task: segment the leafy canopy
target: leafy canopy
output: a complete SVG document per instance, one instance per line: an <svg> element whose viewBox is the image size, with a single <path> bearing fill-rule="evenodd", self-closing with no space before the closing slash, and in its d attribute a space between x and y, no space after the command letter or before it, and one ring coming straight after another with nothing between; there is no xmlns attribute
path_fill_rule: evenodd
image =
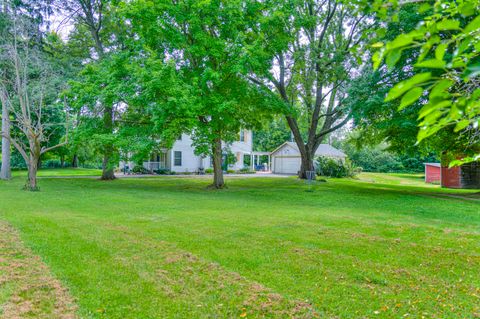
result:
<svg viewBox="0 0 480 319"><path fill-rule="evenodd" d="M420 120L420 128L417 139L421 141L436 134L440 131L452 127L454 132L458 134L467 135L470 144L469 149L473 151L475 155L464 158L463 163L480 159L479 140L480 106L480 1L476 0L455 1L443 0L436 0L433 5L426 3L422 4L420 10L429 12L428 16L419 24L415 30L397 36L394 40L387 43L377 43L378 52L373 56L374 65L377 69L383 60L391 69L398 62L403 51L413 48L419 48L419 55L411 64L416 71L414 75L396 84L389 92L385 100L386 102L401 98L400 109L408 107L423 97L427 100L417 114Z"/></svg>

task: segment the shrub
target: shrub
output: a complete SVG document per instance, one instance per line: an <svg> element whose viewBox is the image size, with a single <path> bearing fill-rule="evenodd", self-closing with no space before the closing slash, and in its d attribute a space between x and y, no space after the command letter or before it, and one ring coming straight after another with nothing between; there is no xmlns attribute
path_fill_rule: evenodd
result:
<svg viewBox="0 0 480 319"><path fill-rule="evenodd" d="M354 168L350 160L346 159L343 161L331 158L325 157L318 157L316 161L316 172L318 176L337 177L337 178L348 177L352 177L356 175L358 170Z"/></svg>
<svg viewBox="0 0 480 319"><path fill-rule="evenodd" d="M137 165L132 169L132 173L137 174L149 174L150 172L142 166L138 165Z"/></svg>
<svg viewBox="0 0 480 319"><path fill-rule="evenodd" d="M213 168L206 168L205 171L206 174L212 174L213 172Z"/></svg>
<svg viewBox="0 0 480 319"><path fill-rule="evenodd" d="M242 174L254 174L257 172L253 170L252 171L249 167L245 167L243 168L238 171L237 172L237 173Z"/></svg>
<svg viewBox="0 0 480 319"><path fill-rule="evenodd" d="M235 170L229 169L227 170L227 174L231 174L235 173Z"/></svg>
<svg viewBox="0 0 480 319"><path fill-rule="evenodd" d="M62 168L62 165L60 160L56 159L48 159L50 160L43 161L42 164L42 168ZM65 162L64 165L63 167L65 167Z"/></svg>
<svg viewBox="0 0 480 319"><path fill-rule="evenodd" d="M160 169L154 171L154 172L159 175L170 175L171 173L171 171L165 168Z"/></svg>

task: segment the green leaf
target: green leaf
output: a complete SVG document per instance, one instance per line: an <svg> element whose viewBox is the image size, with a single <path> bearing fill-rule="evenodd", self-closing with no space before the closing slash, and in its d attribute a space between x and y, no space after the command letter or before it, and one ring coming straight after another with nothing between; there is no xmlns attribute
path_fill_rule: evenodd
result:
<svg viewBox="0 0 480 319"><path fill-rule="evenodd" d="M448 43L442 43L438 45L435 51L435 56L436 60L443 60L443 58L445 54L448 47Z"/></svg>
<svg viewBox="0 0 480 319"><path fill-rule="evenodd" d="M406 93L402 98L399 108L399 110L401 110L417 101L422 95L424 90L420 87L415 87Z"/></svg>
<svg viewBox="0 0 480 319"><path fill-rule="evenodd" d="M467 50L473 42L472 39L472 37L468 36L459 44L456 51L454 52L455 56L459 56L457 55L461 54Z"/></svg>
<svg viewBox="0 0 480 319"><path fill-rule="evenodd" d="M431 60L425 60L421 62L415 64L415 67L420 68L437 68L441 69L445 68L446 64L446 62L441 60L433 59L429 59Z"/></svg>
<svg viewBox="0 0 480 319"><path fill-rule="evenodd" d="M386 58L386 63L389 68L392 69L399 60L401 56L402 52L402 49L398 48L397 49L391 50L388 54Z"/></svg>
<svg viewBox="0 0 480 319"><path fill-rule="evenodd" d="M480 28L480 15L474 19L465 27L463 32L468 34L469 33L473 31L478 31Z"/></svg>
<svg viewBox="0 0 480 319"><path fill-rule="evenodd" d="M420 13L424 13L429 10L431 9L431 5L427 3L423 3L425 4L420 5L418 9L419 14Z"/></svg>
<svg viewBox="0 0 480 319"><path fill-rule="evenodd" d="M417 85L425 82L432 78L432 74L429 72L423 72L425 73L420 73L415 75L409 79L408 79L397 84L390 90L385 100L385 102L387 102L395 99L399 97L412 88Z"/></svg>
<svg viewBox="0 0 480 319"><path fill-rule="evenodd" d="M473 3L469 2L464 2L463 5L460 10L461 14L465 16L470 16L474 14L475 14L476 10L475 11L475 6Z"/></svg>
<svg viewBox="0 0 480 319"><path fill-rule="evenodd" d="M418 118L421 119L425 117L431 113L438 110L439 109L447 107L448 107L453 103L449 100L445 100L434 103L429 103L423 106L419 113Z"/></svg>
<svg viewBox="0 0 480 319"><path fill-rule="evenodd" d="M452 80L446 79L439 81L432 89L429 96L431 100L432 99L440 97L444 97L444 95L447 89L451 87L454 83Z"/></svg>
<svg viewBox="0 0 480 319"><path fill-rule="evenodd" d="M468 65L463 75L465 79L469 79L474 77L480 74L480 63L475 64L469 65Z"/></svg>
<svg viewBox="0 0 480 319"><path fill-rule="evenodd" d="M380 48L384 46L384 43L382 42L377 42L371 45L373 49L374 48Z"/></svg>
<svg viewBox="0 0 480 319"><path fill-rule="evenodd" d="M444 19L446 20L439 21L436 25L438 30L459 30L460 28L460 21L456 20L448 19Z"/></svg>
<svg viewBox="0 0 480 319"><path fill-rule="evenodd" d="M461 120L463 121L459 121L456 125L454 131L457 132L458 132L464 129L468 126L470 125L470 121L468 120Z"/></svg>
<svg viewBox="0 0 480 319"><path fill-rule="evenodd" d="M400 34L396 39L386 45L388 50L392 50L397 48L404 47L412 43L413 42L413 38L411 35L407 34Z"/></svg>
<svg viewBox="0 0 480 319"><path fill-rule="evenodd" d="M374 70L377 70L380 66L381 63L383 59L383 50L379 51L377 51L373 54L372 58L373 66Z"/></svg>
<svg viewBox="0 0 480 319"><path fill-rule="evenodd" d="M438 131L443 128L439 126L434 126L430 127L422 127L419 131L418 135L417 136L417 141L420 142L426 138L438 132Z"/></svg>

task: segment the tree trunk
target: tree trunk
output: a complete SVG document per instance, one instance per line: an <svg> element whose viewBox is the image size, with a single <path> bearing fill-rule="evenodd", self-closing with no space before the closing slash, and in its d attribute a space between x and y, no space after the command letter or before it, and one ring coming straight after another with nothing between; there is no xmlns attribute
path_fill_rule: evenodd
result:
<svg viewBox="0 0 480 319"><path fill-rule="evenodd" d="M76 153L73 155L72 162L72 168L77 168L78 166L78 156Z"/></svg>
<svg viewBox="0 0 480 319"><path fill-rule="evenodd" d="M115 179L114 170L111 163L111 158L112 152L110 151L105 150L104 159L103 158L102 169L102 175L101 179L104 180L113 180Z"/></svg>
<svg viewBox="0 0 480 319"><path fill-rule="evenodd" d="M65 158L63 154L61 157L60 155L61 168L64 168L65 160Z"/></svg>
<svg viewBox="0 0 480 319"><path fill-rule="evenodd" d="M10 140L2 135L2 162L0 172L0 179L7 180L11 179L11 170L10 163L11 151ZM9 113L7 107L2 102L2 124L1 131L8 135L10 134L10 128Z"/></svg>
<svg viewBox="0 0 480 319"><path fill-rule="evenodd" d="M314 165L314 151L308 150L303 154L301 154L301 165L300 170L298 176L301 179L307 179L307 171L313 171L315 170Z"/></svg>
<svg viewBox="0 0 480 319"><path fill-rule="evenodd" d="M112 162L113 158L113 147L112 143L108 142L104 149L104 155L102 169L102 175L101 180L111 180L115 179L114 170L114 163ZM112 134L113 130L113 108L110 106L106 106L104 112L103 117L104 123L104 127L107 133L108 134Z"/></svg>
<svg viewBox="0 0 480 319"><path fill-rule="evenodd" d="M221 138L217 138L212 146L213 162L214 178L212 187L217 189L221 189L225 187L224 178L223 179L222 158L222 147Z"/></svg>
<svg viewBox="0 0 480 319"><path fill-rule="evenodd" d="M39 189L37 185L37 175L39 158L32 157L29 159L28 166L28 179L24 189L30 191L38 191Z"/></svg>
<svg viewBox="0 0 480 319"><path fill-rule="evenodd" d="M42 160L41 155L38 159L37 168L38 169L42 167Z"/></svg>

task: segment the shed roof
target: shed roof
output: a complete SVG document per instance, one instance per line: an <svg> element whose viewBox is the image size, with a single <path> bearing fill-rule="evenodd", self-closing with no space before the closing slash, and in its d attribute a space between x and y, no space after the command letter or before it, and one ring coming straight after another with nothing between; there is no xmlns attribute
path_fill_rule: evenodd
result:
<svg viewBox="0 0 480 319"><path fill-rule="evenodd" d="M424 163L424 165L428 166L441 167L441 164L439 163Z"/></svg>
<svg viewBox="0 0 480 319"><path fill-rule="evenodd" d="M315 155L320 156L343 158L347 157L346 154L339 150L328 144L320 144L315 153ZM295 154L290 154L292 155L296 155L300 156L300 151L299 153L298 146L293 142L285 142L277 148L271 153L273 155L285 147L288 146L292 148L298 152Z"/></svg>

